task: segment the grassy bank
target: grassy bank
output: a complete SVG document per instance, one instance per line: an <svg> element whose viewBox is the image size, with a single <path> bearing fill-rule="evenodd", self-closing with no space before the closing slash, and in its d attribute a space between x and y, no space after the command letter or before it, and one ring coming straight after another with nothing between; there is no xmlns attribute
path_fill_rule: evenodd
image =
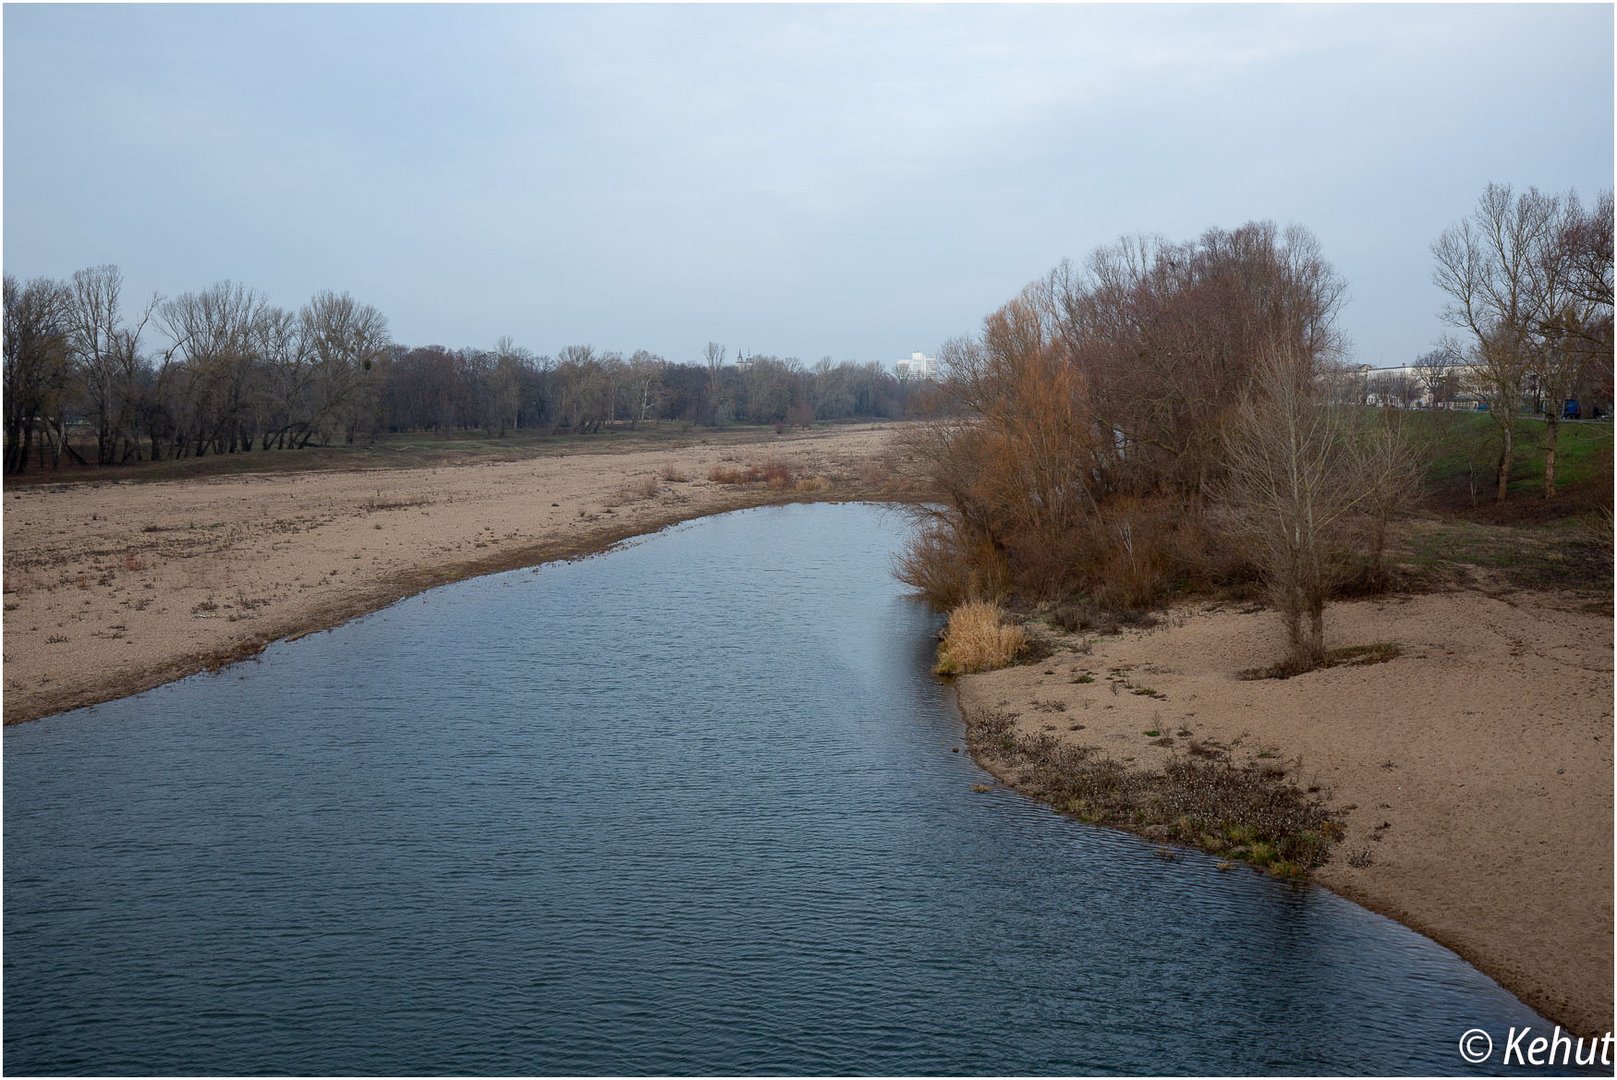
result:
<svg viewBox="0 0 1617 1080"><path fill-rule="evenodd" d="M1433 509L1451 512L1479 511L1492 520L1531 519L1589 512L1597 502L1610 506L1614 441L1611 421L1563 422L1560 426L1556 463L1558 496L1548 503L1542 498L1547 426L1542 418L1518 417L1507 502L1501 508L1493 505L1495 474L1501 443L1498 424L1487 414L1437 411L1406 413L1411 433L1431 448L1428 500Z"/></svg>

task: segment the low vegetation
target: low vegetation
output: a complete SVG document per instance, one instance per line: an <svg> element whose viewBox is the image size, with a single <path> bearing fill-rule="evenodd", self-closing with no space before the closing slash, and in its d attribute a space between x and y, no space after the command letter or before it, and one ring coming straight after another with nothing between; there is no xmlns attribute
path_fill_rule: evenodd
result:
<svg viewBox="0 0 1617 1080"><path fill-rule="evenodd" d="M973 752L1014 780L1022 790L1083 821L1127 830L1152 840L1194 847L1287 878L1300 877L1328 860L1332 845L1344 835L1343 825L1318 796L1302 792L1286 776L1284 768L1269 761L1236 766L1217 753L1171 757L1160 771L1134 768L1107 757L1092 747L1076 745L1049 734L1023 735L1016 732L1011 714L993 713L973 718L968 734Z"/></svg>
<svg viewBox="0 0 1617 1080"><path fill-rule="evenodd" d="M996 604L983 601L973 601L962 604L950 612L947 625L938 652L938 660L935 670L938 674L955 675L991 670L1009 665L1028 644L1028 638L1021 626L1005 623L1003 610Z"/></svg>

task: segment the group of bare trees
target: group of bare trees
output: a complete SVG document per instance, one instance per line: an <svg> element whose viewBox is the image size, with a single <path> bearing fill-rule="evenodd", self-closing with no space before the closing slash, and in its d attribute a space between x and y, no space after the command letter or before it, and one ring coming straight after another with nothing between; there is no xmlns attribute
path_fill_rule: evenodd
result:
<svg viewBox="0 0 1617 1080"><path fill-rule="evenodd" d="M628 356L578 344L538 357L503 337L492 350L402 346L390 342L386 317L345 293L321 292L296 311L277 307L250 288L231 282L126 309L122 273L113 265L80 270L68 281L4 278L4 466L7 473L60 464L63 458L104 464L356 442L385 431L478 430L498 437L521 428L585 433L667 419L693 424L800 423L853 416L902 416L920 388L897 379L879 364L834 363L828 358L809 369L794 359L754 355L726 363L727 349L712 343L701 363L679 364L641 349Z"/></svg>
<svg viewBox="0 0 1617 1080"><path fill-rule="evenodd" d="M959 414L926 424L913 443L928 466L934 502L922 510L925 523L899 572L942 606L1014 593L1035 601L1082 595L1114 607L1144 607L1179 589L1260 573L1286 619L1296 668L1313 667L1323 657L1322 598L1345 573L1377 573L1386 519L1399 511L1420 469L1397 428L1378 418L1346 414L1329 406L1330 378L1343 346L1334 322L1344 287L1307 231L1254 222L1233 231L1211 230L1192 243L1131 239L1096 252L1079 268L1066 263L986 319L980 337L952 342L939 355L946 374L942 387Z"/></svg>
<svg viewBox="0 0 1617 1080"><path fill-rule="evenodd" d="M1501 440L1495 487L1497 501L1504 501L1518 438L1518 420L1525 396L1537 400L1545 421L1544 493L1551 498L1556 490L1556 457L1563 403L1593 376L1610 386L1613 342L1613 204L1609 190L1586 209L1575 194L1545 194L1533 188L1517 193L1508 185L1490 184L1470 215L1443 233L1433 245L1434 281L1450 298L1443 316L1464 335L1444 351L1460 356L1460 368L1472 393L1487 403Z"/></svg>
<svg viewBox="0 0 1617 1080"><path fill-rule="evenodd" d="M296 312L273 306L252 290L229 281L167 300L150 299L131 317L122 305L123 277L117 266L100 266L78 271L67 283L40 277L23 284L8 274L4 284L5 470L14 473L27 469L31 454L39 465L58 464L64 455L88 463L75 442L94 443L94 460L101 464L295 446L354 437L366 424L376 365L388 350L387 323L379 311L346 295L322 291Z"/></svg>

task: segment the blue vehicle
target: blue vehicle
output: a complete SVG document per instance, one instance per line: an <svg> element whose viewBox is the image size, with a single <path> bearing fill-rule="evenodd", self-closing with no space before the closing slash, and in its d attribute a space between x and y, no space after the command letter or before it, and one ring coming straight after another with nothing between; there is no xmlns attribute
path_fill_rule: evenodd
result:
<svg viewBox="0 0 1617 1080"><path fill-rule="evenodd" d="M1580 419L1581 413L1579 402L1574 399L1569 399L1564 402L1563 411L1563 419Z"/></svg>

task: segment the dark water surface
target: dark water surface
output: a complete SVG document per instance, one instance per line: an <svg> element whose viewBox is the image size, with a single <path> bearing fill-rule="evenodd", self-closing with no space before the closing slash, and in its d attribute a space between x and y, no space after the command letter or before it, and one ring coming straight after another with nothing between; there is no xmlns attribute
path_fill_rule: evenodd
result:
<svg viewBox="0 0 1617 1080"><path fill-rule="evenodd" d="M902 522L876 507L819 505L752 510L688 524L596 559L504 574L435 590L328 633L273 647L260 660L106 705L4 731L4 1069L9 1073L1036 1073L1457 1072L1460 1033L1543 1021L1447 950L1319 889L1298 890L1249 872L1219 873L1200 855L1163 863L1143 841L1066 820L1011 792L973 793L984 777L965 753L953 693L928 675L934 619L889 577Z"/></svg>

